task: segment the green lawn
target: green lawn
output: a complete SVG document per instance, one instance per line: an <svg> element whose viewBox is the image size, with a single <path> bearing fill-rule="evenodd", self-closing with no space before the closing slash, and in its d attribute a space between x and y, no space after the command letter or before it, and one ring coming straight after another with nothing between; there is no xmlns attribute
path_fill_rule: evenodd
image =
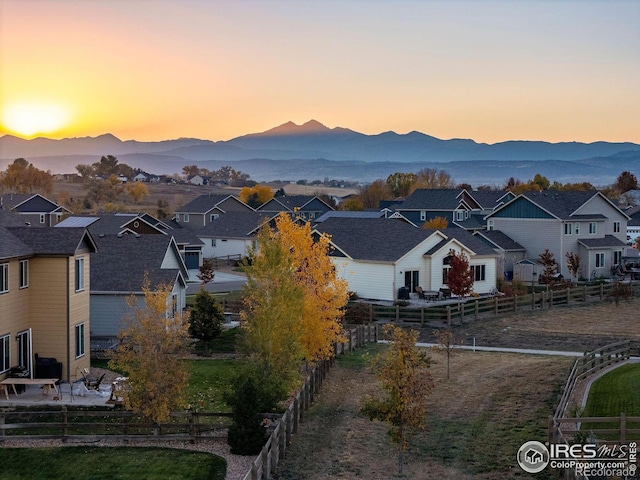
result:
<svg viewBox="0 0 640 480"><path fill-rule="evenodd" d="M93 447L80 446L56 448L3 448L0 457L0 466L1 478L5 480L44 480L65 478L88 480L108 479L113 480L137 480L142 478L148 480L224 480L226 473L226 462L223 458L206 453L174 449L122 447Z"/></svg>
<svg viewBox="0 0 640 480"><path fill-rule="evenodd" d="M188 400L192 405L205 411L220 412L230 412L230 408L226 404L223 399L224 393L229 387L232 378L239 373L243 367L243 363L239 360L230 359L190 360L190 373L188 391Z"/></svg>
<svg viewBox="0 0 640 480"><path fill-rule="evenodd" d="M625 413L627 417L640 417L640 364L628 364L615 369L601 377L592 384L582 417L618 417L621 413ZM597 424L582 424L582 430L587 431L591 429L619 428L619 423ZM640 428L640 422L627 422L627 428ZM601 435L603 439L607 439L611 436ZM612 435L612 440L619 435Z"/></svg>

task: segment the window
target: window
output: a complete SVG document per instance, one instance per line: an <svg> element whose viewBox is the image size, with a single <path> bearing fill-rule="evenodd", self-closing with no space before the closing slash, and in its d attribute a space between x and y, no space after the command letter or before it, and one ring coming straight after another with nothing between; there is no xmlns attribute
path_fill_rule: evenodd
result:
<svg viewBox="0 0 640 480"><path fill-rule="evenodd" d="M40 223L43 224L45 223L45 218L46 220L45 214L41 214L39 215L40 221Z"/></svg>
<svg viewBox="0 0 640 480"><path fill-rule="evenodd" d="M416 287L420 286L419 281L419 271L405 271L405 286L408 287L410 292L415 292Z"/></svg>
<svg viewBox="0 0 640 480"><path fill-rule="evenodd" d="M614 251L613 254L613 261L614 265L617 265L621 263L622 257L622 251Z"/></svg>
<svg viewBox="0 0 640 480"><path fill-rule="evenodd" d="M183 214L183 221L186 222L184 223L189 222L189 214L185 214L187 213Z"/></svg>
<svg viewBox="0 0 640 480"><path fill-rule="evenodd" d="M9 291L9 265L7 264L0 264L0 293L4 293Z"/></svg>
<svg viewBox="0 0 640 480"><path fill-rule="evenodd" d="M86 324L83 323L75 325L75 357L77 358L81 357L85 355L85 325Z"/></svg>
<svg viewBox="0 0 640 480"><path fill-rule="evenodd" d="M593 234L592 235L597 233L597 224L594 222L590 222L589 225L589 234Z"/></svg>
<svg viewBox="0 0 640 480"><path fill-rule="evenodd" d="M596 253L595 256L595 267L597 268L601 268L605 266L605 257L604 253Z"/></svg>
<svg viewBox="0 0 640 480"><path fill-rule="evenodd" d="M219 218L219 214L215 213L217 214L211 214L210 217L210 221L212 222L217 219Z"/></svg>
<svg viewBox="0 0 640 480"><path fill-rule="evenodd" d="M10 335L6 335L0 338L0 373L6 372L10 367Z"/></svg>
<svg viewBox="0 0 640 480"><path fill-rule="evenodd" d="M572 230L573 224L571 223L565 223L564 226L564 235L570 235L572 234Z"/></svg>
<svg viewBox="0 0 640 480"><path fill-rule="evenodd" d="M316 213L314 212L309 212L309 219L315 219L316 217Z"/></svg>
<svg viewBox="0 0 640 480"><path fill-rule="evenodd" d="M614 221L613 224L613 229L614 233L618 233L620 232L621 224L619 221Z"/></svg>
<svg viewBox="0 0 640 480"><path fill-rule="evenodd" d="M487 230L489 231L493 231L494 229L494 221L493 219L489 219L487 222Z"/></svg>
<svg viewBox="0 0 640 480"><path fill-rule="evenodd" d="M444 266L442 272L442 283L446 285L447 283L448 285L448 275L451 268L450 266Z"/></svg>
<svg viewBox="0 0 640 480"><path fill-rule="evenodd" d="M75 292L83 291L85 286L84 283L84 258L75 258Z"/></svg>
<svg viewBox="0 0 640 480"><path fill-rule="evenodd" d="M20 263L20 271L19 284L19 288L24 288L28 287L29 281L28 275L29 271L29 265L28 260L21 260Z"/></svg>
<svg viewBox="0 0 640 480"><path fill-rule="evenodd" d="M422 221L426 221L426 211L421 211L420 214L420 220Z"/></svg>
<svg viewBox="0 0 640 480"><path fill-rule="evenodd" d="M212 238L211 241L211 245L212 247L216 247L217 241L215 238Z"/></svg>
<svg viewBox="0 0 640 480"><path fill-rule="evenodd" d="M481 265L474 265L470 266L470 268L472 272L474 277L474 281L485 281L486 269L485 265Z"/></svg>
<svg viewBox="0 0 640 480"><path fill-rule="evenodd" d="M456 220L457 221L463 221L465 218L465 214L464 210L458 210L455 212Z"/></svg>
<svg viewBox="0 0 640 480"><path fill-rule="evenodd" d="M579 235L580 233L580 223L575 223L574 226L574 231L576 235Z"/></svg>

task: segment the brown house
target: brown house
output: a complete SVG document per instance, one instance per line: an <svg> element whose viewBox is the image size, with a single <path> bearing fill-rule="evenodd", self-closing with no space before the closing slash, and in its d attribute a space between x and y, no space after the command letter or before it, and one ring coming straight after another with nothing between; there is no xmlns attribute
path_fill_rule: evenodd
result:
<svg viewBox="0 0 640 480"><path fill-rule="evenodd" d="M36 378L35 357L54 358L61 363L60 379L64 381L74 381L81 377L80 370L90 365L89 345L90 291L90 253L96 251L95 243L86 229L82 228L57 229L7 225L0 215L0 379L5 378L14 366L23 366Z"/></svg>

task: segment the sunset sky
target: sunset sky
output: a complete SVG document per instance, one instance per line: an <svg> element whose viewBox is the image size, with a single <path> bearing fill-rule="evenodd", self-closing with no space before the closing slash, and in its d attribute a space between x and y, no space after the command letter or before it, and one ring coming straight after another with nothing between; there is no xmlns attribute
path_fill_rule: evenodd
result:
<svg viewBox="0 0 640 480"><path fill-rule="evenodd" d="M40 134L52 138L92 136L110 132L122 139L155 140L183 137L225 140L244 134L263 131L290 120L299 124L315 119L330 127L345 127L370 135L392 130L402 134L414 130L441 138L467 138L490 143L513 139L560 141L640 141L640 1L556 0L525 1L353 0L220 0L0 0L0 132L29 137Z"/></svg>

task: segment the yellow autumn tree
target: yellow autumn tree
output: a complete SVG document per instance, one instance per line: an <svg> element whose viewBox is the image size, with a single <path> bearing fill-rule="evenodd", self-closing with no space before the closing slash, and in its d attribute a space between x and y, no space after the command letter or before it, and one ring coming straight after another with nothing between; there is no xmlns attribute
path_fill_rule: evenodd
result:
<svg viewBox="0 0 640 480"><path fill-rule="evenodd" d="M255 208L256 208L263 204L269 200L274 196L272 189L266 185L256 185L253 187L243 187L239 194L239 199L243 202Z"/></svg>
<svg viewBox="0 0 640 480"><path fill-rule="evenodd" d="M444 217L439 217L439 216L431 219L425 222L422 227L424 229L446 229L448 226L448 220Z"/></svg>
<svg viewBox="0 0 640 480"><path fill-rule="evenodd" d="M147 196L149 193L147 186L142 182L134 182L126 184L126 189L129 194L137 205L143 198Z"/></svg>
<svg viewBox="0 0 640 480"><path fill-rule="evenodd" d="M329 237L324 234L314 239L309 222L302 225L295 224L288 215L281 213L276 219L276 230L273 237L290 252L295 270L294 277L297 283L304 291L304 295L301 339L307 361L313 361L330 358L333 352L333 344L342 339L342 330L341 319L348 300L348 285L345 279L338 278L333 264L329 255L331 247Z"/></svg>
<svg viewBox="0 0 640 480"><path fill-rule="evenodd" d="M142 289L144 298L144 306L138 306L136 296L127 299L134 312L124 318L125 325L119 336L119 343L109 363L111 368L123 372L127 378L127 386L123 393L123 399L126 407L157 423L167 420L171 411L186 406L185 396L188 377L188 367L183 357L189 344L188 317L180 312L171 313L173 309L169 299L172 289L170 285L160 284L152 290L148 275L145 275Z"/></svg>

